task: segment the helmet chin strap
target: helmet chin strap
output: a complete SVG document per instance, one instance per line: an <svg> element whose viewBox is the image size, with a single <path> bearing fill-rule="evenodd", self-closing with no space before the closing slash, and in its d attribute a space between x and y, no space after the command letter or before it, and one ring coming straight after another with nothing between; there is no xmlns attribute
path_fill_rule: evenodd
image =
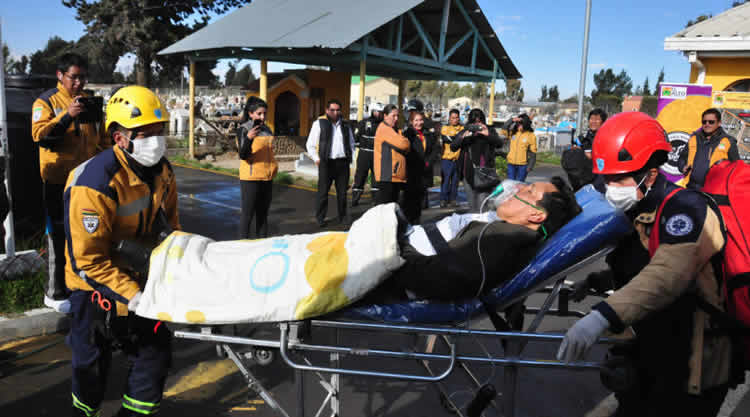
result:
<svg viewBox="0 0 750 417"><path fill-rule="evenodd" d="M637 173L632 177L638 182L637 188L644 194L644 198L647 195L651 188L650 186L646 186L645 181L648 176L650 172L650 170L645 170L645 171Z"/></svg>

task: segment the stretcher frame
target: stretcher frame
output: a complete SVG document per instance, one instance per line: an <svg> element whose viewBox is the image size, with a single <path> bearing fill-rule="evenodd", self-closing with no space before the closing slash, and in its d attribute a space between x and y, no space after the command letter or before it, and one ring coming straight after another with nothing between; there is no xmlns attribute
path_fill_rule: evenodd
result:
<svg viewBox="0 0 750 417"><path fill-rule="evenodd" d="M528 342L560 343L565 335L535 333L546 315L564 317L583 317L586 313L569 309L568 299L571 289L565 278L570 274L594 262L613 250L613 246L607 246L556 274L539 282L524 294L520 294L501 305L492 306L497 310L501 310L536 292L549 293L540 307L526 309L525 314L535 314L526 331L473 330L439 325L399 325L348 320L310 320L278 323L280 335L278 340L215 334L212 327L202 327L200 332L179 330L174 332L174 337L216 343L217 349L236 364L251 391L257 393L279 416L292 417L249 370L243 361L257 355L267 354L269 349L277 349L284 362L294 369L297 389L297 417L305 417L303 372L314 372L327 394L314 416L322 416L327 405L330 409L330 417L340 417L340 375L387 378L410 381L435 383L445 403L460 417L468 416L451 399L441 381L459 367L477 388L482 384L471 370L469 364L489 364L505 367L502 385L500 411L504 417L515 416L518 371L522 367L562 369L576 371L599 370L602 364L595 362L562 363L554 359L526 359L521 356ZM398 351L345 346L339 346L341 330L358 330L410 334L426 337L424 351ZM340 367L341 355L365 356L419 361L427 374L395 373ZM497 338L504 341L503 358L457 354L455 338L465 336L489 338ZM334 329L336 344L320 345L305 342L316 327ZM313 365L304 352L321 352L329 354L329 366ZM434 353L438 341L443 341L449 350L448 354ZM619 340L602 338L597 344L617 344ZM241 355L235 346L252 347L252 351ZM291 351L301 356L301 361L296 361L290 356ZM433 368L433 362L448 363L439 368ZM498 409L497 398L489 405ZM552 308L556 300L559 306Z"/></svg>

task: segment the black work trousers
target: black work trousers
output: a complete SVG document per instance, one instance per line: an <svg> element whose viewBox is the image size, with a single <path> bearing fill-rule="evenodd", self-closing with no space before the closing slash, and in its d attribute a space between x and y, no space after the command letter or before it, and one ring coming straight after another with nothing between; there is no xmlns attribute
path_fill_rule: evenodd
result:
<svg viewBox="0 0 750 417"><path fill-rule="evenodd" d="M122 399L122 408L133 412L128 414L147 416L158 413L168 370L171 364L171 334L165 324L130 313L130 315L111 318L92 300L92 292L76 290L70 295L71 309L71 329L65 340L72 351L72 399L73 415L88 416L98 415L106 390L113 352L119 348L126 354L129 365L127 378ZM116 315L115 301L111 301L111 310L109 314Z"/></svg>
<svg viewBox="0 0 750 417"><path fill-rule="evenodd" d="M349 162L347 158L339 158L335 159L321 159L318 168L318 181L317 200L315 216L319 224L323 223L327 214L328 204L328 192L331 186L335 182L338 214L338 220L345 220L347 212L346 202L350 175L349 166Z"/></svg>
<svg viewBox="0 0 750 417"><path fill-rule="evenodd" d="M67 297L68 291L65 282L65 238L64 215L64 204L63 202L64 184L52 184L47 182L43 182L43 202L45 207L46 217L46 230L48 238L48 260L49 276L47 285L45 289L46 295L53 299L59 300Z"/></svg>
<svg viewBox="0 0 750 417"><path fill-rule="evenodd" d="M255 238L263 238L268 237L268 215L272 197L272 181L250 181L240 180L242 202L239 233L239 239L247 239L251 238L251 232L250 228L254 216L256 220Z"/></svg>
<svg viewBox="0 0 750 417"><path fill-rule="evenodd" d="M376 185L378 189L376 196L375 205L384 204L399 201L399 196L400 192L404 189L405 185L404 183L390 182L381 181L383 182L377 182Z"/></svg>
<svg viewBox="0 0 750 417"><path fill-rule="evenodd" d="M364 187L371 171L374 178L374 173L373 162L374 158L373 151L371 150L360 149L358 153L356 167L355 176L352 188L352 192L360 192L360 194L364 191Z"/></svg>

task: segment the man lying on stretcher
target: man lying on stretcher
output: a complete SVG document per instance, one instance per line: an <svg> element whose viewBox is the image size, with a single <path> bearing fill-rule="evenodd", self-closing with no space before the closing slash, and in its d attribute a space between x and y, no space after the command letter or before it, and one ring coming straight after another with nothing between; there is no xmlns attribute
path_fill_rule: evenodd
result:
<svg viewBox="0 0 750 417"><path fill-rule="evenodd" d="M397 205L391 203L373 207L354 222L347 233L335 232L279 236L267 239L217 242L203 236L182 232L174 232L150 254L150 270L136 315L173 322L215 324L301 320L336 311L366 296L365 301L414 298L452 300L473 297L509 279L530 262L544 240L581 211L570 188L558 176L550 181L510 187L493 201L497 206L482 214L452 215L433 225L412 226L399 218Z"/></svg>
<svg viewBox="0 0 750 417"><path fill-rule="evenodd" d="M402 256L407 262L383 285L389 294L406 294L409 298L426 299L457 299L477 296L511 278L530 262L545 239L582 211L572 190L562 178L555 176L548 182L538 182L531 184L517 184L514 188L508 187L493 203L497 210L484 213L454 214L435 223L421 226L399 225L399 244Z"/></svg>

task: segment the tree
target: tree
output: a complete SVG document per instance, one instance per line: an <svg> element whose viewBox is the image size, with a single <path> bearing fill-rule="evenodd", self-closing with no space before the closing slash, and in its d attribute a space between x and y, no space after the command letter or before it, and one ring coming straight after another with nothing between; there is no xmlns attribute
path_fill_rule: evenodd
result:
<svg viewBox="0 0 750 417"><path fill-rule="evenodd" d="M236 74L236 67L239 63L239 61L235 61L234 63L231 62L228 64L229 68L225 74L224 86L228 87L232 85L233 85L233 81Z"/></svg>
<svg viewBox="0 0 750 417"><path fill-rule="evenodd" d="M523 102L524 92L521 86L521 81L517 79L510 79L506 81L506 95L510 100L518 102Z"/></svg>
<svg viewBox="0 0 750 417"><path fill-rule="evenodd" d="M597 88L592 93L592 99L599 95L610 95L622 98L625 94L631 94L632 90L632 81L623 68L619 74L615 75L611 68L603 69L594 75L594 82Z"/></svg>
<svg viewBox="0 0 750 417"><path fill-rule="evenodd" d="M459 97L471 97L472 95L473 90L471 85L467 83L467 84L462 85L459 89L457 95Z"/></svg>
<svg viewBox="0 0 750 417"><path fill-rule="evenodd" d="M232 85L237 86L248 86L256 78L253 73L252 69L249 64L245 64L239 71L237 71L232 82Z"/></svg>
<svg viewBox="0 0 750 417"><path fill-rule="evenodd" d="M665 76L664 72L664 68L662 67L659 73L655 88L654 95L658 95L659 93L659 85L664 82Z"/></svg>
<svg viewBox="0 0 750 417"><path fill-rule="evenodd" d="M94 37L88 34L84 34L70 49L71 51L79 54L87 59L89 67L88 70L88 77L91 82L100 82L104 83L113 82L113 78L116 65L125 50L125 45L120 42L110 43L102 39Z"/></svg>
<svg viewBox="0 0 750 417"><path fill-rule="evenodd" d="M712 14L703 14L699 16L694 20L690 20L686 23L685 28L689 27L693 25L709 19L712 18Z"/></svg>
<svg viewBox="0 0 750 417"><path fill-rule="evenodd" d="M546 102L548 99L548 89L546 85L542 85L541 90L541 96L539 100L541 102Z"/></svg>
<svg viewBox="0 0 750 417"><path fill-rule="evenodd" d="M75 42L68 42L57 36L54 36L47 41L47 43L44 48L33 53L30 57L30 73L44 75L55 75L59 59L62 54L75 51Z"/></svg>
<svg viewBox="0 0 750 417"><path fill-rule="evenodd" d="M553 102L558 102L559 100L559 94L558 87L559 86L555 85L549 89L548 97L548 101Z"/></svg>
<svg viewBox="0 0 750 417"><path fill-rule="evenodd" d="M649 80L647 76L646 78L641 89L641 95L646 96L652 95L651 92L649 82Z"/></svg>
<svg viewBox="0 0 750 417"><path fill-rule="evenodd" d="M87 34L111 45L121 43L127 46L125 52L133 53L136 57L135 67L138 85L149 86L152 78L152 67L159 51L207 24L211 14L222 14L246 2L245 0L184 0L177 2L157 2L150 0L102 0L95 2L84 0L63 0L63 5L76 10L76 18L85 24ZM191 26L182 22L195 15L199 16Z"/></svg>
<svg viewBox="0 0 750 417"><path fill-rule="evenodd" d="M24 55L17 60L13 59L10 55L9 47L4 43L2 47L3 58L4 66L4 72L7 74L26 74L28 66L28 57Z"/></svg>
<svg viewBox="0 0 750 417"><path fill-rule="evenodd" d="M563 103L577 103L578 101L578 97L577 95L573 95L563 100Z"/></svg>

